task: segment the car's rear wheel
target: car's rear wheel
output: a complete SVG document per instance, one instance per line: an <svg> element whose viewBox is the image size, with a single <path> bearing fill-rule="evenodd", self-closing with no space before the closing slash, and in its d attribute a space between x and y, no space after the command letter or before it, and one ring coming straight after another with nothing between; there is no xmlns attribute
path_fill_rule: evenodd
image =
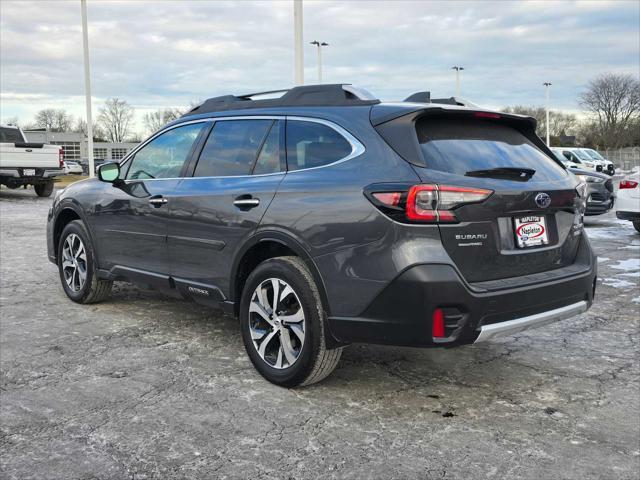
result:
<svg viewBox="0 0 640 480"><path fill-rule="evenodd" d="M248 276L242 295L240 309L241 330L246 350L254 366L266 379L275 384L288 387L307 385L321 381L335 369L340 359L342 348L328 350L325 341L325 314L317 287L309 271L303 261L296 257L279 257L264 261Z"/></svg>
<svg viewBox="0 0 640 480"><path fill-rule="evenodd" d="M73 301L84 304L102 301L110 295L113 281L99 280L96 275L95 258L90 238L83 224L79 219L71 222L64 228L59 241L57 258L61 282L66 295Z"/></svg>
<svg viewBox="0 0 640 480"><path fill-rule="evenodd" d="M51 181L45 183L41 183L34 185L34 189L36 193L39 197L48 197L52 194L54 186L53 182Z"/></svg>

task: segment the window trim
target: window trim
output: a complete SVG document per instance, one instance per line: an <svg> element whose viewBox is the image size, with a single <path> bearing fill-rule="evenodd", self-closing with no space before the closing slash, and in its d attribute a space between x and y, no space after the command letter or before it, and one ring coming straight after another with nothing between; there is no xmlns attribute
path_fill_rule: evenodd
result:
<svg viewBox="0 0 640 480"><path fill-rule="evenodd" d="M289 171L289 170L268 174L196 177L193 176L194 170L191 166L193 158L189 159L187 164L188 168L184 176L170 178L144 179L145 182L154 181L218 178L246 178L292 174L334 166L362 155L366 150L363 144L353 135L344 128L334 122L320 118L314 117L282 115L241 115L239 116L228 116L203 118L171 125L157 132L128 153L120 162L121 169L134 157L137 152L154 139L172 129L191 124L205 122L210 122L212 125L202 131L209 133L216 121L241 120L275 120L285 121L284 129L286 132L286 122L290 120L323 124L343 136L351 146L352 150L350 154L329 164ZM124 182L139 182L140 180L129 179ZM200 151L204 145L198 145Z"/></svg>

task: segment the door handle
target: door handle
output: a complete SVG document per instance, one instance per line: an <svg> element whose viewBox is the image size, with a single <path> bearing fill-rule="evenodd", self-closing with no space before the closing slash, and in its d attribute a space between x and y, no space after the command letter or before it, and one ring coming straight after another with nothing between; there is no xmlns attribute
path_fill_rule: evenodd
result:
<svg viewBox="0 0 640 480"><path fill-rule="evenodd" d="M260 200L257 198L250 198L252 197L246 198L239 197L234 200L233 204L241 209L250 209L256 207L260 204Z"/></svg>
<svg viewBox="0 0 640 480"><path fill-rule="evenodd" d="M161 196L156 196L158 197L153 197L148 200L149 204L151 204L154 208L158 208L167 203L168 201L169 200Z"/></svg>

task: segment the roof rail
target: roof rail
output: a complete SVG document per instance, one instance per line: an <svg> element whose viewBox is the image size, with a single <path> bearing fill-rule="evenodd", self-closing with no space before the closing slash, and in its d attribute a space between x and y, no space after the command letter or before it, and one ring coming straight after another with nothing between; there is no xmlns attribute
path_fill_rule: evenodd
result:
<svg viewBox="0 0 640 480"><path fill-rule="evenodd" d="M212 112L242 109L302 106L344 106L373 105L381 102L365 90L348 84L324 84L318 85L299 86L289 89L254 93L237 96L227 95L210 98L183 115L183 117L193 115ZM285 93L278 98L258 99L252 99L256 97L270 95L281 92Z"/></svg>
<svg viewBox="0 0 640 480"><path fill-rule="evenodd" d="M479 107L477 105L469 101L459 97L442 98L438 99L432 99L429 91L423 91L414 93L402 101L405 102L430 103L464 106L467 107L475 108Z"/></svg>

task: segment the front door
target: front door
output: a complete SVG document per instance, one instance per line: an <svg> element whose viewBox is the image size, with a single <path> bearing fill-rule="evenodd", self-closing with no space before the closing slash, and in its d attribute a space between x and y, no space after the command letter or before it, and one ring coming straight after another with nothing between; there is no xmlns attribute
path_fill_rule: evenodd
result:
<svg viewBox="0 0 640 480"><path fill-rule="evenodd" d="M207 123L201 122L174 127L157 136L140 149L122 165L121 180L114 185L104 184L105 191L90 216L98 247L100 267L128 277L160 284L167 284L169 270L166 239L167 233L168 204L200 135Z"/></svg>
<svg viewBox="0 0 640 480"><path fill-rule="evenodd" d="M216 122L192 167L193 176L182 180L174 191L169 205L168 246L171 259L171 274L176 285L183 293L201 300L219 301L228 296L229 278L233 260L237 251L247 238L254 233L285 174L284 139L284 121L273 118L255 119L224 120Z"/></svg>

